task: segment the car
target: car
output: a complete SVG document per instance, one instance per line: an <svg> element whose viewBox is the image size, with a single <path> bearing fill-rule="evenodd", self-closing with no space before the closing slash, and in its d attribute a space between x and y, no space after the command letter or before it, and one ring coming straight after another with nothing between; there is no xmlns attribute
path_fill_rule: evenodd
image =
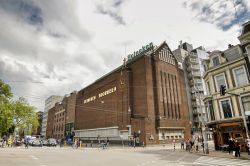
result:
<svg viewBox="0 0 250 166"><path fill-rule="evenodd" d="M57 146L57 142L56 139L52 138L49 138L48 141L48 146Z"/></svg>
<svg viewBox="0 0 250 166"><path fill-rule="evenodd" d="M49 144L48 140L43 140L42 142L43 146L48 146Z"/></svg>
<svg viewBox="0 0 250 166"><path fill-rule="evenodd" d="M41 148L42 144L42 141L39 139L34 139L31 144L31 146L40 146Z"/></svg>

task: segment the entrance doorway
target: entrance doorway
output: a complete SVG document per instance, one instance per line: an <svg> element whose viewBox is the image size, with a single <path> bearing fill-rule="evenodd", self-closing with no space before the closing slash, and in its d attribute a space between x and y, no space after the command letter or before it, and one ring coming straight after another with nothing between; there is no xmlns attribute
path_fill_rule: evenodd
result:
<svg viewBox="0 0 250 166"><path fill-rule="evenodd" d="M223 144L228 144L228 143L229 137L230 139L229 133L223 133Z"/></svg>

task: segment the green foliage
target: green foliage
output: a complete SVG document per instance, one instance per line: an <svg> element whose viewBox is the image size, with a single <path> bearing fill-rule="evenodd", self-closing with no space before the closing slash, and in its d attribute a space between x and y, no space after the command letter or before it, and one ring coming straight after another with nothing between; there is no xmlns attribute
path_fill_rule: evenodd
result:
<svg viewBox="0 0 250 166"><path fill-rule="evenodd" d="M20 98L12 103L13 108L14 112L14 121L15 125L17 128L28 129L28 132L30 132L32 128L37 128L38 124L38 118L34 107L29 105L25 99L21 97L22 98Z"/></svg>
<svg viewBox="0 0 250 166"><path fill-rule="evenodd" d="M11 100L12 94L10 86L6 84L1 80L0 81L0 135L5 135L9 132L11 131L12 132L15 128L18 129L26 129L30 134L32 130L32 128L37 128L38 124L38 118L34 107L29 105L27 101L23 98L22 97L17 100Z"/></svg>

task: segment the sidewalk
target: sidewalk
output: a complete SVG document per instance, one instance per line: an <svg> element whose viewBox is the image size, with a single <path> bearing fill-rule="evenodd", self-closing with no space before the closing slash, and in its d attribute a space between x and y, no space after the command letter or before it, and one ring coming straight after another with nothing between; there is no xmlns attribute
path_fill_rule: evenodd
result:
<svg viewBox="0 0 250 166"><path fill-rule="evenodd" d="M228 152L217 151L213 150L209 150L209 154L204 154L202 149L201 149L197 152L189 152L191 153L204 156L219 157L226 158L235 159L239 159L250 160L250 154L249 156L247 152L241 152L241 157L237 157L233 156L232 152L230 155Z"/></svg>

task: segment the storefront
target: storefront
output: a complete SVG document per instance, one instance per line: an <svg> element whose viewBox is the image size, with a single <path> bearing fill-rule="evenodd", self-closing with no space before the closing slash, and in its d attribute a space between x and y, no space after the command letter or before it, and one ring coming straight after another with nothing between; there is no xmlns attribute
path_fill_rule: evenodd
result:
<svg viewBox="0 0 250 166"><path fill-rule="evenodd" d="M245 132L244 125L241 119L235 119L234 121L228 122L220 122L212 124L208 124L208 128L209 127L213 129L213 136L215 147L218 151L222 145L227 145L230 138L231 138L238 141L241 145L241 151L246 151L246 144L245 139L246 141L246 136Z"/></svg>

